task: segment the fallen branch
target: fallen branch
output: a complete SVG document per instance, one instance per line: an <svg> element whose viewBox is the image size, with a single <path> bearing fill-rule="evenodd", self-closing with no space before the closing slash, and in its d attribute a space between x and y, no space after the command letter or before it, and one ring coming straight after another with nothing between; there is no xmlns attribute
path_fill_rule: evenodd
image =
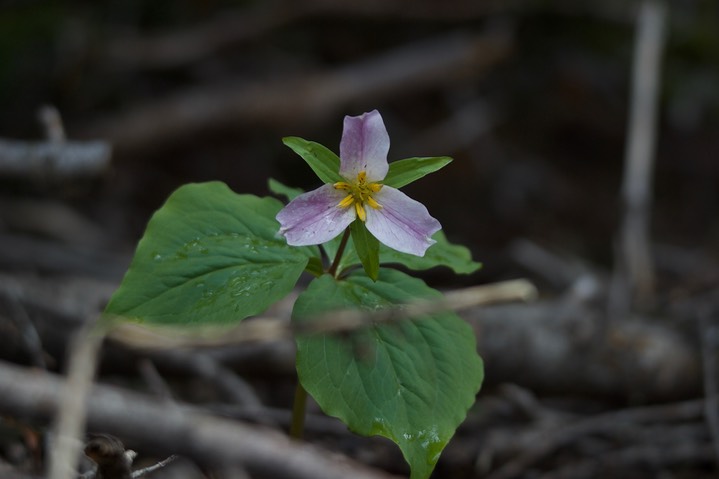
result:
<svg viewBox="0 0 719 479"><path fill-rule="evenodd" d="M88 396L87 407L87 424L89 429L118 436L134 448L163 456L175 454L186 456L209 468L241 464L252 474L261 474L268 477L306 479L378 479L395 477L369 468L342 456L308 445L296 443L281 434L222 418L213 417L191 407L184 407L180 410L169 410L164 403L154 401L141 395L106 386L96 385ZM59 394L64 381L56 375L19 367L0 362L0 413L47 423L53 418L59 407Z"/></svg>
<svg viewBox="0 0 719 479"><path fill-rule="evenodd" d="M428 315L449 311L459 311L474 307L512 301L528 301L536 298L537 294L536 288L528 281L520 279L473 287L448 292L438 300L418 300L399 307L370 312L353 309L335 311L319 316L312 321L297 325L289 322L287 317L278 318L264 317L244 322L232 329L211 327L199 329L195 328L183 331L175 327L152 327L132 322L120 322L115 325L111 333L111 338L133 348L150 350L225 346L247 342L293 339L296 335L339 334L378 324L403 320L416 320Z"/></svg>
<svg viewBox="0 0 719 479"><path fill-rule="evenodd" d="M701 391L701 360L698 346L691 338L678 333L665 321L644 321L629 319L606 326L601 320L603 313L590 303L569 295L558 300L519 304L471 307L459 314L474 327L478 340L478 349L487 364L493 365L487 371L487 383L513 382L540 393L569 395L579 394L647 401L694 397ZM272 375L293 373L294 365L293 329L288 319L290 305L283 311L276 311L274 318L246 320L233 329L206 335L179 335L177 328L164 334L130 323L123 324L113 334L131 347L113 342L108 344L104 356L105 363L128 374L137 372L128 364L128 357L149 357L161 371L167 367L174 374L178 368L170 369L173 361L164 361L162 348L197 347L223 365L247 375ZM64 357L63 349L69 337L80 325L79 317L86 317L92 311L80 307L101 306L99 299L113 288L105 286L95 295L92 283L73 281L67 278L39 280L4 277L0 274L0 292L4 288L23 304L35 326L45 350L55 357ZM12 351L19 341L15 335L0 336L0 352ZM176 349L172 354L183 354Z"/></svg>

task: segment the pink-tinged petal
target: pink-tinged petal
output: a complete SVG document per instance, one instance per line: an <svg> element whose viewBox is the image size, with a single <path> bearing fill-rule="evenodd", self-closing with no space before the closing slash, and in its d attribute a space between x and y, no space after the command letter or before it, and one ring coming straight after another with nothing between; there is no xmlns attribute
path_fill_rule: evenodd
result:
<svg viewBox="0 0 719 479"><path fill-rule="evenodd" d="M354 207L338 208L339 202L347 196L347 192L335 189L332 185L323 185L322 187L298 196L277 214L276 218L280 223L281 227L279 231L286 239L289 245L298 246L311 245L324 243L334 238L344 231L355 218L356 214Z"/></svg>
<svg viewBox="0 0 719 479"><path fill-rule="evenodd" d="M365 171L367 175L367 181L372 182L380 181L385 178L388 170L387 156L389 151L390 142L389 137L381 116L377 109L356 117L345 116L343 133L340 145L340 157L341 161L339 173L346 179L354 180L360 171Z"/></svg>
<svg viewBox="0 0 719 479"><path fill-rule="evenodd" d="M398 251L423 257L427 249L437 241L430 238L434 233L441 229L440 223L429 214L425 206L396 189L385 185L379 192L374 194L374 198L383 208L377 209L366 207L366 227L380 242Z"/></svg>

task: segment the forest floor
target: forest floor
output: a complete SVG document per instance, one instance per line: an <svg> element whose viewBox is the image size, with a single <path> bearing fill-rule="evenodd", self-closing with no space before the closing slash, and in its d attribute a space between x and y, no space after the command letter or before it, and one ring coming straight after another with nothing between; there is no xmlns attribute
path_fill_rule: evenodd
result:
<svg viewBox="0 0 719 479"><path fill-rule="evenodd" d="M0 117L0 478L41 478L54 447L50 427L62 401L61 380L84 324L98 315L121 280L148 219L174 189L187 182L222 180L237 192L267 195L267 178L307 189L317 184L304 164L280 143L283 136L303 136L337 150L343 116L379 108L392 138L391 159L448 154L455 161L441 172L406 189L439 217L450 241L467 245L484 269L461 278L439 268L420 274L430 285L444 291L524 277L538 287L538 300L469 308L459 313L475 330L487 377L474 405L438 462L433 478L560 478L715 479L719 466L719 143L716 129L717 97L702 85L716 77L710 66L719 45L715 34L698 39L692 33L708 27L691 8L672 13L665 53L652 188L648 209L651 279L632 291L621 251L622 223L628 211L622 197L635 14L627 8L520 2L512 7L454 0L447 9L422 1L409 13L397 1L365 2L363 7L311 0L281 10L252 7L203 11L193 23L191 9L170 20L133 2L74 17L78 4L53 25L53 50L39 50L0 28L0 46L16 44L12 75L0 70L1 99L10 105ZM295 388L294 342L287 339L196 348L141 348L130 338L110 337L103 343L97 358L96 388L87 398L87 432L115 435L138 454L134 467L150 466L176 453L181 457L146 477L168 478L243 477L407 477L408 468L396 446L386 439L357 437L310 401L304 442L286 439ZM118 28L96 40L98 17L121 10L127 23L144 15L161 27L149 34ZM45 28L30 10L10 9L7 14L29 29ZM56 105L61 117L46 112L39 135L35 112L42 102ZM292 297L272 313L288 321ZM23 163L13 162L19 144ZM52 152L38 155L37 144Z"/></svg>

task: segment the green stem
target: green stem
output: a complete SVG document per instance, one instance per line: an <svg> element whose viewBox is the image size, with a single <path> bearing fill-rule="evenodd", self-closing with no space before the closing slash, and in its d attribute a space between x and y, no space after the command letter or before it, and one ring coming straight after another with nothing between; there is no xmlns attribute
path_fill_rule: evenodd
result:
<svg viewBox="0 0 719 479"><path fill-rule="evenodd" d="M350 228L348 227L345 231L333 262L328 271L329 274L336 277L338 267L343 254L350 236Z"/></svg>
<svg viewBox="0 0 719 479"><path fill-rule="evenodd" d="M301 439L303 435L304 430L305 414L307 398L307 393L301 384L298 380L294 398L290 431L290 437L297 439Z"/></svg>

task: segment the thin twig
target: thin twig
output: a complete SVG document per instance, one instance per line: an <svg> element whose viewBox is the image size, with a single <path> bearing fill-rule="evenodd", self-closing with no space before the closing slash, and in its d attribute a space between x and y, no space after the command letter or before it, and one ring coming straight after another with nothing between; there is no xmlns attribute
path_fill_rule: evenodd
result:
<svg viewBox="0 0 719 479"><path fill-rule="evenodd" d="M133 479L150 473L165 467L169 464L175 461L180 456L172 455L165 459L166 460L161 461L154 465L141 469L137 470L132 473L132 477Z"/></svg>
<svg viewBox="0 0 719 479"><path fill-rule="evenodd" d="M653 173L658 96L666 14L667 7L662 0L644 0L639 10L633 63L630 113L622 188L622 196L625 210L620 236L620 264L615 276L610 307L613 317L623 316L628 311L634 295L641 301L645 301L650 297L653 287L654 277L649 236L649 221L652 191L651 184Z"/></svg>
<svg viewBox="0 0 719 479"><path fill-rule="evenodd" d="M215 347L243 342L274 341L291 338L298 334L322 334L346 332L378 323L412 319L447 311L457 311L473 307L513 301L525 301L533 299L537 296L536 288L528 281L521 279L473 287L446 293L443 298L430 301L420 300L400 307L370 312L358 310L342 310L322 315L312 321L304 322L299 326L288 322L286 318L258 318L244 322L230 330L205 329L201 330L190 329L186 332L119 321L111 333L112 338L135 348L146 349L169 349L181 347Z"/></svg>
<svg viewBox="0 0 719 479"><path fill-rule="evenodd" d="M67 379L60 391L59 405L55 433L55 440L51 449L48 470L48 479L71 479L75 473L82 445L80 438L84 430L87 398L97 367L97 358L104 336L104 328L99 326L93 321L88 321L79 332L70 346Z"/></svg>

